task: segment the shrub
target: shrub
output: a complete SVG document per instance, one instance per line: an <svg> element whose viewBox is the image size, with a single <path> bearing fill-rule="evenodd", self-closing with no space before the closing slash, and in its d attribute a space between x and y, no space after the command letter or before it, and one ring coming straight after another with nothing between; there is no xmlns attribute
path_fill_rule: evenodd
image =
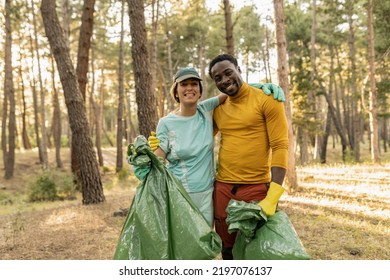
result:
<svg viewBox="0 0 390 280"><path fill-rule="evenodd" d="M36 180L29 186L28 201L32 202L43 201L52 201L62 199L75 199L77 190L76 189L72 175L57 171L53 171L51 172L45 172L38 176Z"/></svg>
<svg viewBox="0 0 390 280"><path fill-rule="evenodd" d="M74 181L73 176L72 174L62 174L56 173L52 175L55 182L56 182L57 191L57 195L60 199L61 198L69 200L76 199L77 187Z"/></svg>
<svg viewBox="0 0 390 280"><path fill-rule="evenodd" d="M117 178L121 181L124 180L128 179L129 175L129 169L126 167L122 167L120 171L116 173Z"/></svg>
<svg viewBox="0 0 390 280"><path fill-rule="evenodd" d="M14 203L13 196L12 196L9 194L0 192L0 205L5 205L9 204L12 205Z"/></svg>
<svg viewBox="0 0 390 280"><path fill-rule="evenodd" d="M57 199L57 192L56 185L53 179L46 173L45 173L40 176L39 176L37 180L30 184L29 188L28 199L29 202L46 201L53 201Z"/></svg>

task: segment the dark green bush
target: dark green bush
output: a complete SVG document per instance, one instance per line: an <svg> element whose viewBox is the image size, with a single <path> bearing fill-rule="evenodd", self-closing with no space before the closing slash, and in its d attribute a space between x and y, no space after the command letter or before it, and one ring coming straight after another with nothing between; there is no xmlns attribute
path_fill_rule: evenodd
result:
<svg viewBox="0 0 390 280"><path fill-rule="evenodd" d="M65 199L69 200L76 199L76 195L77 191L75 181L74 183L73 175L71 174L58 174L58 173L52 175L54 180L56 183L57 190L57 194L61 199Z"/></svg>
<svg viewBox="0 0 390 280"><path fill-rule="evenodd" d="M29 202L46 201L53 201L57 199L57 190L56 185L53 179L51 178L50 178L49 174L44 173L35 181L29 186L28 200Z"/></svg>
<svg viewBox="0 0 390 280"><path fill-rule="evenodd" d="M72 175L57 171L46 171L37 177L37 179L29 186L28 199L29 202L46 201L62 200L66 199L70 200L76 198L76 194L77 192Z"/></svg>
<svg viewBox="0 0 390 280"><path fill-rule="evenodd" d="M129 169L126 165L126 167L122 167L120 171L116 173L117 178L121 181L124 180L128 179L128 178L130 174Z"/></svg>

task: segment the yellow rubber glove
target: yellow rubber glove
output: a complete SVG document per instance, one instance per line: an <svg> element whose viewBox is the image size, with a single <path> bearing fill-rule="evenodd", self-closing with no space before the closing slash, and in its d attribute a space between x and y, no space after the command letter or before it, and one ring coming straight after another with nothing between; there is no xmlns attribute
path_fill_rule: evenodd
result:
<svg viewBox="0 0 390 280"><path fill-rule="evenodd" d="M153 131L152 130L150 137L149 135L148 142L150 147L153 152L157 149L160 143L160 140L156 137L156 133Z"/></svg>
<svg viewBox="0 0 390 280"><path fill-rule="evenodd" d="M268 216L272 216L276 211L277 204L279 200L279 199L285 190L282 186L274 182L271 182L266 197L261 201L258 204L262 209L264 213Z"/></svg>

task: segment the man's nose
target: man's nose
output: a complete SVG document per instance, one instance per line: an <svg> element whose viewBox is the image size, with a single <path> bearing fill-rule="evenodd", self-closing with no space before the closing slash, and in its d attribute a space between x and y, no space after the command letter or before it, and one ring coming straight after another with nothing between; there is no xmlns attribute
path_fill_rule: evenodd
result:
<svg viewBox="0 0 390 280"><path fill-rule="evenodd" d="M230 81L229 77L225 76L223 76L222 79L222 83L226 83Z"/></svg>

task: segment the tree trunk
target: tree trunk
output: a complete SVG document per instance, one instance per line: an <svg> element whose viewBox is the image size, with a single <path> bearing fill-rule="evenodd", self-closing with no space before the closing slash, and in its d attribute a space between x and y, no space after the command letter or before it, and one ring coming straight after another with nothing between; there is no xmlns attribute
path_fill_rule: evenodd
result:
<svg viewBox="0 0 390 280"><path fill-rule="evenodd" d="M173 72L172 52L172 40L171 40L169 32L168 31L167 38L167 59L169 75L169 83L171 83L174 75ZM175 101L170 95L168 90L166 98L168 101L168 111L173 111L175 107Z"/></svg>
<svg viewBox="0 0 390 280"><path fill-rule="evenodd" d="M2 141L3 157L5 169L5 179L9 179L13 178L14 174L15 152L15 134L16 130L15 107L15 102L13 78L12 59L12 43L11 20L11 0L5 0L5 57L4 70L5 74L4 81L4 99L2 129ZM6 124L8 118L8 142L7 144L6 131ZM7 99L9 102L9 115L8 112L8 105Z"/></svg>
<svg viewBox="0 0 390 280"><path fill-rule="evenodd" d="M93 29L93 19L95 0L84 0L83 11L81 21L79 36L79 40L77 60L77 64L76 71L80 90L82 94L84 101L86 100L86 92L87 78L89 57L89 53L91 45L91 40Z"/></svg>
<svg viewBox="0 0 390 280"><path fill-rule="evenodd" d="M2 152L4 166L8 165L7 164L7 152L8 148L7 141L7 131L6 131L8 115L8 94L9 94L6 86L4 84L4 90L3 109L2 114L1 139L1 143L3 154ZM9 55L8 52L11 52L11 50L7 51L7 47L6 45L5 52L5 56ZM8 63L6 62L4 66L8 67ZM8 75L5 75L5 78L8 78L9 73ZM6 80L3 82L6 83ZM5 72L7 71L5 68ZM11 74L12 76L12 72L11 70ZM8 5L7 2L6 5ZM7 23L7 18L6 21ZM6 42L7 44L7 39ZM8 57L6 60L7 61Z"/></svg>
<svg viewBox="0 0 390 280"><path fill-rule="evenodd" d="M329 109L326 117L325 126L325 127L323 135L321 141L320 157L320 161L323 165L324 164L326 163L327 147L328 139L330 134L331 126L331 112Z"/></svg>
<svg viewBox="0 0 390 280"><path fill-rule="evenodd" d="M228 0L223 0L224 11L225 25L226 36L227 48L227 53L228 53L234 56L234 44L233 31L233 27L231 15L231 8L230 1Z"/></svg>
<svg viewBox="0 0 390 280"><path fill-rule="evenodd" d="M120 39L119 58L118 85L119 83L118 96L118 102L117 125L117 145L116 168L116 172L119 172L123 167L123 142L122 144L123 138L123 127L124 129L123 120L123 115L124 93L124 72L123 67L124 63L123 58L124 49L123 51L124 43L124 18L125 4L125 0L122 0L121 15L121 24Z"/></svg>
<svg viewBox="0 0 390 280"><path fill-rule="evenodd" d="M36 80L34 77L34 66L35 58L34 53L33 34L31 33L31 29L29 29L29 51L31 55L31 60L32 65L30 71L30 86L32 90L33 109L34 119L34 126L36 145L38 149L38 155L40 164L44 163L43 162L42 147L40 133L39 121L38 110L38 101L36 89ZM29 0L26 0L26 4L27 8L29 6L28 1ZM32 7L31 10L33 14L33 7Z"/></svg>
<svg viewBox="0 0 390 280"><path fill-rule="evenodd" d="M32 148L31 144L27 130L27 108L25 90L25 81L23 78L23 68L22 70L23 61L25 61L24 53L23 52L19 52L19 68L18 66L20 81L21 107L20 111L21 111L22 122L21 133L19 142L22 144L24 149L28 150ZM21 42L23 36L24 36L24 33L22 34L21 30L19 30L18 34Z"/></svg>
<svg viewBox="0 0 390 280"><path fill-rule="evenodd" d="M126 116L127 116L126 120L127 124L126 123L127 131L127 141L129 142L133 142L133 141L136 136L136 131L135 127L133 123L132 117L131 102L132 104L131 97L131 93L129 93L129 95L127 98L128 102L125 103Z"/></svg>
<svg viewBox="0 0 390 280"><path fill-rule="evenodd" d="M378 136L377 113L377 94L375 76L375 58L374 41L373 18L373 13L372 0L368 0L367 12L368 16L368 33L369 37L368 40L369 54L370 76L370 98L369 107L370 127L371 131L370 135L371 147L371 158L372 162L376 163L380 163L379 150Z"/></svg>
<svg viewBox="0 0 390 280"><path fill-rule="evenodd" d="M70 25L69 21L70 16L69 9L69 0L61 0L61 26L63 30L64 36L66 43L67 46L70 47L69 39L70 33Z"/></svg>
<svg viewBox="0 0 390 280"><path fill-rule="evenodd" d="M206 73L207 65L205 58L204 60L206 49L205 51L205 47L204 47L206 43L200 43L198 46L198 54L199 52L198 59L199 57L198 61L200 72L200 74L203 79L203 84L202 82L203 90L202 98L205 99L207 98L208 85L206 77ZM202 38L202 42L205 42L204 37L203 35Z"/></svg>
<svg viewBox="0 0 390 280"><path fill-rule="evenodd" d="M39 110L41 118L40 125L41 123L41 131L42 135L41 140L41 146L42 163L43 169L49 168L48 159L48 151L47 153L48 145L47 136L46 123L45 100L45 90L43 84L41 67L39 50L38 37L36 14L35 12L32 13L34 32L34 42L35 50L37 58L38 77L40 92L40 108ZM33 0L31 2L33 12L35 11L34 2Z"/></svg>
<svg viewBox="0 0 390 280"><path fill-rule="evenodd" d="M337 119L341 122L338 124L335 123L336 129L337 130L337 125L339 125L341 129L344 125L345 129L346 130L342 134L346 141L346 145L349 145L350 149L353 150L353 139L352 130L350 109L347 104L348 102L345 92L345 89L344 80L340 72L342 71L338 71L338 83L334 83L340 85L341 105L342 105L344 120L344 124L343 126L343 122L341 117L340 108L339 108L336 113L337 115ZM336 50L337 66L338 67L342 67L342 63L340 62L340 58L338 53L338 49L331 46L330 51L330 57L334 57L332 56L334 48ZM337 101L336 106L339 106L339 103ZM340 135L339 131L336 132ZM342 160L345 160L344 156Z"/></svg>
<svg viewBox="0 0 390 280"><path fill-rule="evenodd" d="M296 170L295 159L295 149L294 145L295 143L292 126L292 116L290 99L289 84L289 71L287 59L287 50L285 30L285 25L283 4L283 0L274 0L275 25L276 33L277 54L278 68L278 77L279 83L283 90L285 94L285 107L288 124L289 148L288 172L287 173L287 187L289 191L295 190L298 186Z"/></svg>
<svg viewBox="0 0 390 280"><path fill-rule="evenodd" d="M267 77L267 82L272 83L272 79L270 63L270 55L269 51L270 47L270 41L271 41L270 37L270 33L268 27L264 27L266 28L266 47L265 52L266 56L265 60L266 66L266 72L268 69L268 73L269 81Z"/></svg>
<svg viewBox="0 0 390 280"><path fill-rule="evenodd" d="M300 136L301 134L300 149L300 160L302 165L304 165L308 163L309 159L308 145L309 141L309 136L308 131L304 128L301 127L299 130Z"/></svg>
<svg viewBox="0 0 390 280"><path fill-rule="evenodd" d="M94 10L95 0L84 0L83 11L81 21L79 36L79 41L77 59L77 63L76 72L79 85L79 89L82 95L84 102L86 101L86 91L87 79L90 45L91 47L91 40L93 29L93 16ZM71 154L71 160L72 170L73 174L77 174L80 168L80 163L78 159L77 149L75 141L74 137L72 137L71 147L72 145Z"/></svg>
<svg viewBox="0 0 390 280"><path fill-rule="evenodd" d="M61 121L61 112L58 94L55 81L55 70L54 59L52 55L51 57L52 75L53 105L53 121L52 126L53 136L55 148L55 152L56 164L57 168L63 168L63 164L61 158L61 136L62 132Z"/></svg>
<svg viewBox="0 0 390 280"><path fill-rule="evenodd" d="M100 116L102 112L101 108L99 107L94 98L95 86L95 81L94 58L94 48L92 48L91 53L91 63L92 81L91 85L90 104L92 113L91 118L94 123L91 127L91 135L93 135L93 129L95 129L95 145L97 152L99 166L103 166L104 162L101 144L102 119ZM101 93L104 85L104 73L102 69L102 84L99 90L101 102L102 104L103 94Z"/></svg>
<svg viewBox="0 0 390 280"><path fill-rule="evenodd" d="M158 48L158 41L157 37L158 33L159 9L159 0L152 0L151 7L152 5L152 16L151 14L152 20L151 40L150 59L150 67L152 78L152 84L151 86L156 97L156 108L158 108L158 117L162 117L164 114L163 108L164 106L157 97L162 94L157 91L157 78L158 68L157 70L158 64L157 60Z"/></svg>
<svg viewBox="0 0 390 280"><path fill-rule="evenodd" d="M336 130L339 135L341 139L342 151L343 156L343 160L345 160L346 151L347 143L347 139L345 135L344 134L344 130L340 120L338 119L337 114L332 101L332 98L329 93L327 93L326 89L321 83L320 85L324 93L326 101L327 101L329 110L330 110L333 122L335 125Z"/></svg>
<svg viewBox="0 0 390 280"><path fill-rule="evenodd" d="M31 149L32 147L27 131L27 123L26 119L27 113L27 108L24 90L22 92L22 131L23 147L26 149Z"/></svg>
<svg viewBox="0 0 390 280"><path fill-rule="evenodd" d="M311 30L310 53L310 61L311 65L310 80L311 87L309 91L308 97L312 112L316 112L315 115L316 121L322 123L326 116L321 113L321 106L320 97L316 97L317 86L315 86L316 74L317 73L316 68L316 47L315 49L316 41L317 30L316 19L316 0L312 0L312 23ZM315 139L313 158L316 162L321 153L321 147L322 137L319 133L315 133L314 137Z"/></svg>
<svg viewBox="0 0 390 280"><path fill-rule="evenodd" d="M360 162L360 142L361 138L360 121L360 113L358 107L358 103L359 97L357 92L357 88L356 81L357 81L356 72L355 44L353 22L353 16L354 12L353 11L354 1L348 0L346 3L346 7L348 15L349 35L349 39L348 43L349 47L349 57L351 65L351 97L352 95L351 102L352 107L353 139L353 148L355 160L356 162Z"/></svg>
<svg viewBox="0 0 390 280"><path fill-rule="evenodd" d="M128 0L132 48L131 48L133 63L133 67L135 83L136 99L138 110L137 112L139 125L140 133L146 137L149 137L151 131L155 131L157 123L156 100L155 101L154 91L152 87L152 77L150 69L147 46L147 35L146 31L143 0Z"/></svg>
<svg viewBox="0 0 390 280"><path fill-rule="evenodd" d="M82 188L83 204L88 204L104 202L105 198L103 192L101 179L95 153L89 133L89 128L84 100L79 88L77 78L63 34L57 16L55 8L55 0L42 0L41 11L46 34L49 40L50 46L55 57L59 74L63 88L65 98L65 102L68 109L69 122L71 128L73 141L78 144L75 145L80 165L80 170L77 175Z"/></svg>
<svg viewBox="0 0 390 280"><path fill-rule="evenodd" d="M387 123L387 119L385 116L383 119L383 128L382 135L383 143L384 153L388 152L387 151L388 135Z"/></svg>

